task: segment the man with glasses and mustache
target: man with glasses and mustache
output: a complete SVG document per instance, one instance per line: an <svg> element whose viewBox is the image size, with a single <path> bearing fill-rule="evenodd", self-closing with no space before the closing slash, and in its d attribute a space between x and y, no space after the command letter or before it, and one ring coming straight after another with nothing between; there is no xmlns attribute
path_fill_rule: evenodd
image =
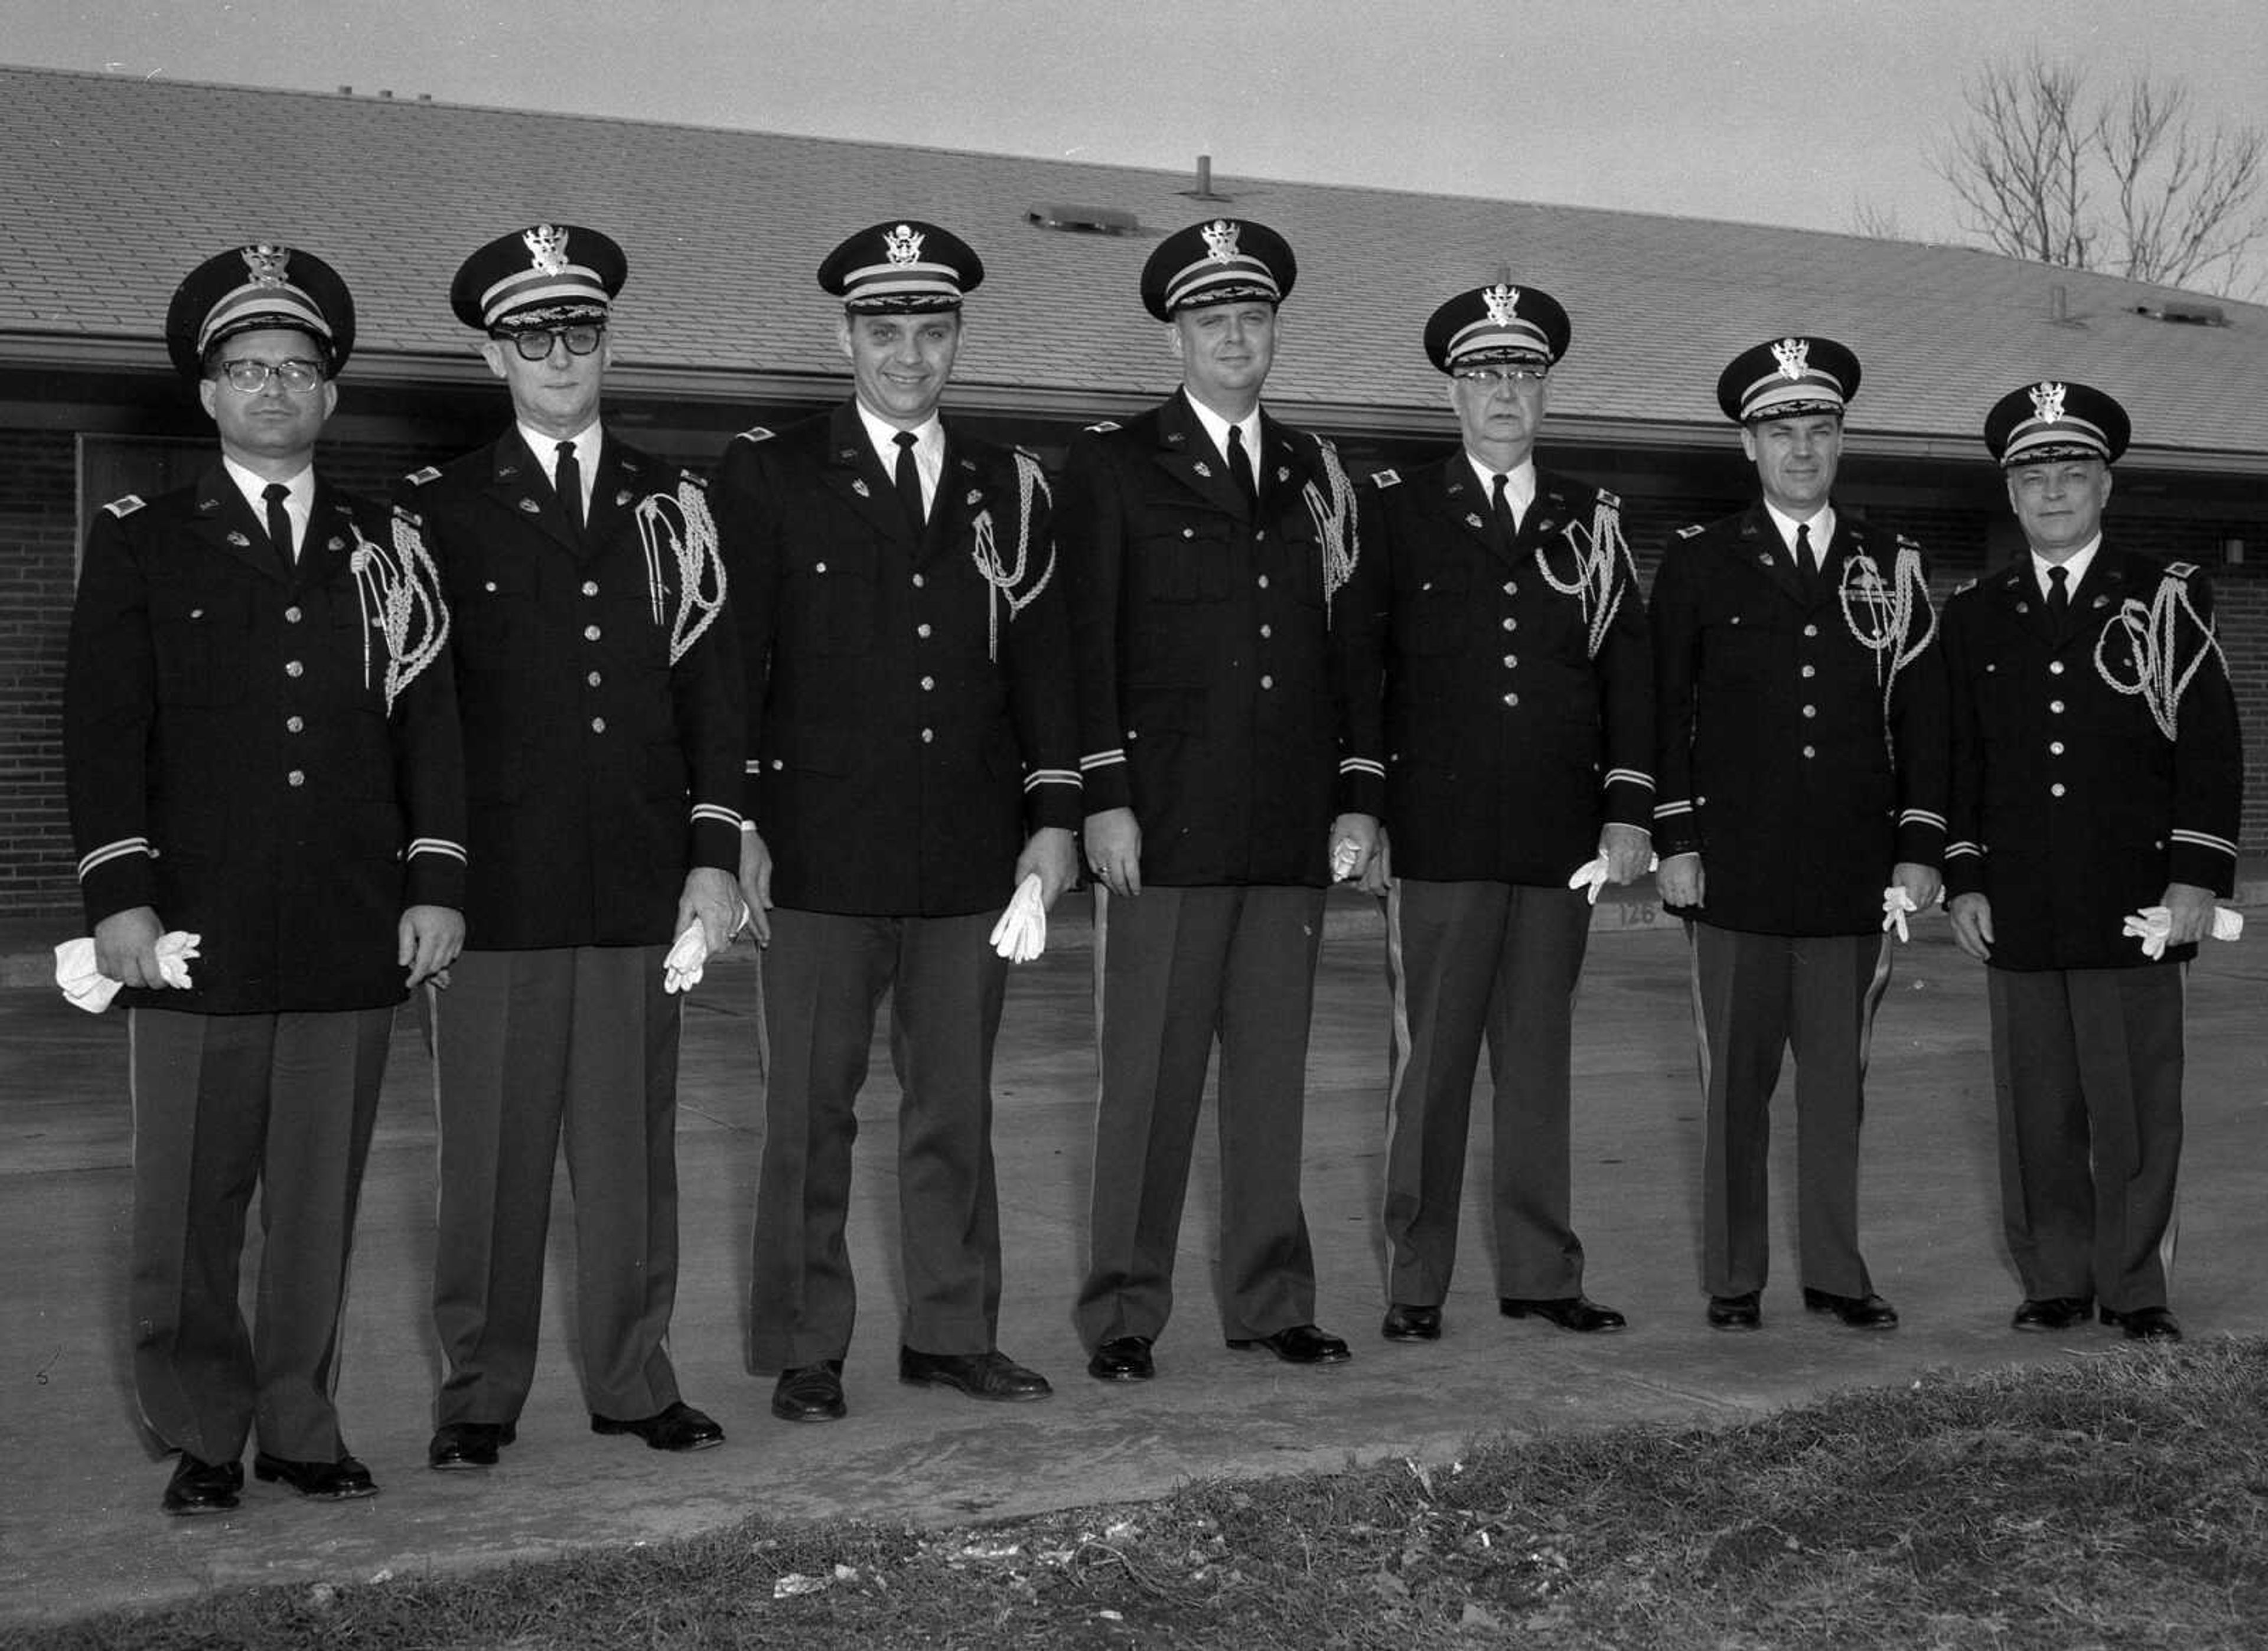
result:
<svg viewBox="0 0 2268 1651"><path fill-rule="evenodd" d="M1687 921L1705 1109L1704 1276L1709 1325L1732 1332L1758 1331L1767 1265L1768 1105L1787 1050L1795 1056L1801 1298L1805 1308L1859 1332L1895 1330L1897 1311L1874 1289L1858 1238L1859 1131L1872 1017L1889 980L1889 930L1935 900L1946 830L1946 699L1935 620L1918 547L1838 510L1831 494L1860 363L1835 340L1795 334L1768 341L1738 355L1720 374L1716 394L1760 481L1762 498L1732 517L1682 530L1668 548L1652 596L1658 750L1654 834L1663 903Z"/></svg>
<svg viewBox="0 0 2268 1651"><path fill-rule="evenodd" d="M510 391L516 422L492 444L408 479L403 496L423 517L458 619L454 645L467 758L471 870L467 943L448 991L433 994L441 1171L433 1317L446 1366L428 1462L441 1470L487 1468L512 1441L535 1367L551 1183L563 1138L577 1209L577 1323L581 1383L594 1433L636 1435L654 1449L686 1452L722 1442L718 1424L681 1399L667 1347L678 1256L674 1126L680 1009L665 962L690 928L711 952L727 945L739 919L741 676L716 531L699 479L624 444L600 418L613 301L627 277L625 255L609 237L576 224L541 224L497 238L464 260L449 294L458 319L483 334L481 356Z"/></svg>
<svg viewBox="0 0 2268 1651"><path fill-rule="evenodd" d="M352 1227L397 1003L454 958L464 931L463 781L440 582L413 525L320 477L313 456L355 338L355 305L336 273L305 250L266 243L222 252L182 282L166 319L167 349L219 431L220 456L193 485L148 503L129 495L104 506L90 531L70 632L64 709L67 786L96 966L129 1010L135 1204L130 1290L136 1388L147 1427L179 1456L160 1505L171 1515L210 1515L237 1507L247 1435L257 1435L254 1475L319 1501L371 1496L378 1486L342 1442L334 1395ZM238 1277L247 1211L256 1185L264 1237L254 1327L239 1315Z"/></svg>
<svg viewBox="0 0 2268 1651"><path fill-rule="evenodd" d="M1381 471L1364 511L1364 556L1339 619L1377 636L1358 657L1381 662L1387 745L1387 813L1366 887L1386 896L1395 1027L1384 1209L1389 1268L1384 1338L1404 1343L1437 1339L1455 1255L1474 1072L1484 1040L1493 1081L1491 1205L1499 1312L1584 1334L1623 1329L1624 1315L1583 1295L1583 1248L1570 1222L1572 1011L1598 885L1627 883L1647 870L1653 797L1653 689L1643 605L1615 496L1538 470L1532 453L1548 400L1547 376L1566 351L1572 329L1565 310L1546 291L1502 282L1461 294L1439 306L1424 330L1426 356L1445 374L1463 443L1457 453L1404 477Z"/></svg>

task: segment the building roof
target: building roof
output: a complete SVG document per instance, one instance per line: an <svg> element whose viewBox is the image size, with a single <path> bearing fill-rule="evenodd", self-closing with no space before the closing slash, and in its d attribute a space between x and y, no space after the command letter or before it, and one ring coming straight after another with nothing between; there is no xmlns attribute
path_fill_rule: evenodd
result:
<svg viewBox="0 0 2268 1651"><path fill-rule="evenodd" d="M1138 271L1159 234L1204 216L1249 216L1282 231L1300 256L1270 400L1312 420L1389 429L1439 427L1444 393L1419 345L1425 317L1449 294L1498 276L1548 289L1573 313L1574 345L1553 380L1553 426L1645 445L1723 439L1712 391L1719 367L1741 349L1781 332L1823 333L1852 345L1867 366L1852 430L1920 457L1979 459L1983 412L2010 386L2046 375L2108 388L2133 413L2138 457L2240 469L2268 468L2268 309L1959 248L1657 215L1228 177L1198 200L1193 173L399 99L0 67L0 362L164 367L158 330L173 285L199 259L237 240L282 239L319 251L355 288L362 335L350 376L409 380L476 371L446 294L462 255L502 230L544 219L603 226L629 249L631 279L615 311L619 368L697 399L744 399L754 379L776 392L840 381L832 306L812 278L820 259L850 229L896 215L946 224L976 245L988 264L956 374L955 401L1073 412L1152 399L1178 376L1137 295ZM1031 223L1034 208L1067 203L1132 215L1137 234L1068 233ZM2214 305L2225 326L2159 319L2169 305Z"/></svg>

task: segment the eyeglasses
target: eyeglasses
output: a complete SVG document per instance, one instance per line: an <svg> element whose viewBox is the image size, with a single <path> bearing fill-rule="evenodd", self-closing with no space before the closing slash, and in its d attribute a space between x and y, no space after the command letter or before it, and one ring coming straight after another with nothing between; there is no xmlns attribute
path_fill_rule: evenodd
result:
<svg viewBox="0 0 2268 1651"><path fill-rule="evenodd" d="M1475 385L1488 392L1504 386L1517 388L1546 381L1549 369L1545 366L1512 365L1476 367L1458 370L1454 376L1461 381Z"/></svg>
<svg viewBox="0 0 2268 1651"><path fill-rule="evenodd" d="M534 363L548 360L556 344L563 343L570 356L583 356L594 353L603 337L604 327L595 324L585 324L560 328L537 328L496 334L500 341L509 341L522 358Z"/></svg>
<svg viewBox="0 0 2268 1651"><path fill-rule="evenodd" d="M247 395L261 393L272 378L280 378L286 390L296 392L309 391L323 380L322 363L302 358L293 358L276 363L244 358L224 361L221 364L222 372L234 390Z"/></svg>

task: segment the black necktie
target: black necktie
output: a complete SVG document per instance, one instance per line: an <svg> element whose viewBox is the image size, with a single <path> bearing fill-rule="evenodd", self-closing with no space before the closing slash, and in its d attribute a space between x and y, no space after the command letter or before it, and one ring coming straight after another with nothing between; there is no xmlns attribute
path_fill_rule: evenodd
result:
<svg viewBox="0 0 2268 1651"><path fill-rule="evenodd" d="M2061 565L2055 565L2049 569L2050 588L2047 598L2047 609L2050 618L2058 629L2061 629L2067 620L2069 606L2069 593L2067 586L2068 569Z"/></svg>
<svg viewBox="0 0 2268 1651"><path fill-rule="evenodd" d="M895 490L916 536L919 537L924 529L926 514L915 455L917 438L911 431L901 431L893 438L898 449L894 478Z"/></svg>
<svg viewBox="0 0 2268 1651"><path fill-rule="evenodd" d="M1244 442L1241 426L1232 425L1229 429L1226 459L1231 473L1248 504L1256 512L1259 496L1256 480L1250 456Z"/></svg>
<svg viewBox="0 0 2268 1651"><path fill-rule="evenodd" d="M295 565L293 532L285 503L291 493L288 485L272 481L263 490L266 510L267 532L280 564L288 577Z"/></svg>
<svg viewBox="0 0 2268 1651"><path fill-rule="evenodd" d="M556 462L554 479L556 489L571 525L579 532L585 525L583 490L576 444L571 441L561 441L556 445Z"/></svg>
<svg viewBox="0 0 2268 1651"><path fill-rule="evenodd" d="M1814 552L1808 523L1799 524L1795 544L1795 559L1801 584L1808 594L1816 595L1819 570Z"/></svg>
<svg viewBox="0 0 2268 1651"><path fill-rule="evenodd" d="M1517 537L1518 525L1508 494L1508 478L1507 474L1497 473L1492 477L1492 515L1505 544L1508 548Z"/></svg>

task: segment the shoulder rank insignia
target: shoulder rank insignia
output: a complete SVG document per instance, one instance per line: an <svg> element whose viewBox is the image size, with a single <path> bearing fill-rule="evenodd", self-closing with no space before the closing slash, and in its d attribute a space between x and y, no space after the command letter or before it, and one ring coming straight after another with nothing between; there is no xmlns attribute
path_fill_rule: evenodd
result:
<svg viewBox="0 0 2268 1651"><path fill-rule="evenodd" d="M1105 420L1086 426L1086 433L1101 434L1113 432L1123 427L1116 421Z"/></svg>
<svg viewBox="0 0 2268 1651"><path fill-rule="evenodd" d="M409 485L421 487L440 478L442 473L437 466L428 466L410 473L406 479Z"/></svg>
<svg viewBox="0 0 2268 1651"><path fill-rule="evenodd" d="M106 504L101 508L107 513L116 518L122 519L144 508L146 502L138 495L130 494Z"/></svg>
<svg viewBox="0 0 2268 1651"><path fill-rule="evenodd" d="M2185 581L2199 570L2197 563L2183 561L2176 561L2166 564L2163 572L2166 576Z"/></svg>
<svg viewBox="0 0 2268 1651"><path fill-rule="evenodd" d="M1596 499L1598 503L1612 510L1619 510L1622 501L1616 494L1601 487L1596 491Z"/></svg>
<svg viewBox="0 0 2268 1651"><path fill-rule="evenodd" d="M1395 470L1388 468L1376 471L1372 473L1370 480L1374 486L1384 488L1399 485L1402 480Z"/></svg>
<svg viewBox="0 0 2268 1651"><path fill-rule="evenodd" d="M1705 531L1705 525L1694 524L1676 529L1676 536L1680 539L1689 539Z"/></svg>
<svg viewBox="0 0 2268 1651"><path fill-rule="evenodd" d="M751 428L738 434L735 439L755 443L765 441L773 438L775 432L768 428L759 426Z"/></svg>

